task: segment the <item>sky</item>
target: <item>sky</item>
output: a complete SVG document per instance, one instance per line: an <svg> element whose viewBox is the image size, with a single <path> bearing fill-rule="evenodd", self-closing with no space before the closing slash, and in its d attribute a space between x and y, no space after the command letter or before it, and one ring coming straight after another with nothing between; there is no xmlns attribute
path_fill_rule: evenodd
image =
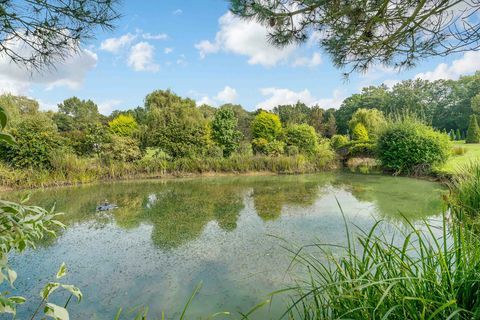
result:
<svg viewBox="0 0 480 320"><path fill-rule="evenodd" d="M98 31L95 38L83 44L80 52L63 61L58 62L55 67L38 74L21 69L4 58L0 58L0 93L9 93L27 96L38 100L42 110L55 110L58 103L74 95L82 99L91 99L98 104L100 112L108 116L113 110L124 110L143 105L145 96L156 89L169 89L181 96L193 98L199 104L205 103L216 106L226 103L238 103L248 110L254 110L258 108L270 109L279 104L289 104L301 101L309 105L317 104L324 108L338 108L343 100L351 94L360 92L362 87L386 83L389 87L404 79L421 78L429 80L444 79L457 79L460 75L473 73L480 68L480 52L469 52L423 60L415 68L400 72L381 66L375 66L364 74L352 74L347 82L342 75L342 71L334 67L329 58L316 44L314 39L300 46L291 46L281 49L270 46L266 40L267 30L256 23L240 20L228 12L228 0L180 0L144 1L123 0L119 9L122 15L113 31Z"/></svg>

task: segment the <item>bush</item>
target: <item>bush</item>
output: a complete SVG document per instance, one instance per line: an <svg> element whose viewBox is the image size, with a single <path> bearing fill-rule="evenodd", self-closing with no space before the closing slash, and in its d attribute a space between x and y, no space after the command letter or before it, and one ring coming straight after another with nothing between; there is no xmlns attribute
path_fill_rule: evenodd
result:
<svg viewBox="0 0 480 320"><path fill-rule="evenodd" d="M430 172L433 166L440 165L446 162L449 156L451 148L450 141L448 136L437 131L430 127L412 119L406 119L390 123L384 131L379 135L377 150L378 157L381 161L384 168L397 174L422 174Z"/></svg>
<svg viewBox="0 0 480 320"><path fill-rule="evenodd" d="M253 151L252 144L246 141L244 141L240 143L238 148L236 152L236 154L243 156L253 156Z"/></svg>
<svg viewBox="0 0 480 320"><path fill-rule="evenodd" d="M378 133L383 129L386 124L386 120L381 110L375 109L369 109L361 108L356 110L349 122L349 126L350 130L354 131L357 124L361 123L366 129L371 138L376 139Z"/></svg>
<svg viewBox="0 0 480 320"><path fill-rule="evenodd" d="M452 154L457 156L464 155L467 151L468 150L464 147L460 146L454 146L452 149Z"/></svg>
<svg viewBox="0 0 480 320"><path fill-rule="evenodd" d="M262 138L257 138L252 140L252 144L253 152L256 154L266 154L266 147L269 142L266 139Z"/></svg>
<svg viewBox="0 0 480 320"><path fill-rule="evenodd" d="M51 168L50 160L54 151L63 146L64 142L63 138L59 135L56 127L52 120L45 115L39 114L26 116L20 121L16 127L10 130L11 135L16 139L16 145L5 144L0 145L0 155L2 159L12 166L20 168L43 168L47 169Z"/></svg>
<svg viewBox="0 0 480 320"><path fill-rule="evenodd" d="M289 156L295 156L299 154L299 150L297 146L292 145L285 147L285 153Z"/></svg>
<svg viewBox="0 0 480 320"><path fill-rule="evenodd" d="M335 135L331 137L330 142L331 145L333 149L337 150L345 145L350 141L348 136L344 135Z"/></svg>
<svg viewBox="0 0 480 320"><path fill-rule="evenodd" d="M217 145L210 145L205 151L205 155L206 157L215 158L221 158L224 156L224 152L223 148Z"/></svg>
<svg viewBox="0 0 480 320"><path fill-rule="evenodd" d="M278 156L283 154L284 152L285 143L281 141L275 140L274 140L270 142L265 146L265 151L267 155L272 156Z"/></svg>
<svg viewBox="0 0 480 320"><path fill-rule="evenodd" d="M266 140L269 142L275 140L280 134L282 130L281 122L279 117L275 114L263 111L261 111L254 119L252 123L252 132L253 138L257 139L261 138Z"/></svg>
<svg viewBox="0 0 480 320"><path fill-rule="evenodd" d="M470 121L469 126L467 131L466 142L467 143L480 143L480 130L477 119L475 115L471 115L470 117Z"/></svg>
<svg viewBox="0 0 480 320"><path fill-rule="evenodd" d="M115 160L125 162L133 162L142 158L142 153L138 145L137 141L131 138L125 137L116 136L112 136L111 141L104 146L102 150L102 157L107 161L111 160Z"/></svg>
<svg viewBox="0 0 480 320"><path fill-rule="evenodd" d="M312 126L305 124L294 124L288 126L285 131L285 141L287 146L296 146L299 152L307 154L313 154L318 145L318 138L314 128Z"/></svg>
<svg viewBox="0 0 480 320"><path fill-rule="evenodd" d="M352 136L353 140L366 141L369 139L368 131L367 130L365 126L361 123L357 123L353 129L352 132Z"/></svg>
<svg viewBox="0 0 480 320"><path fill-rule="evenodd" d="M351 158L346 162L347 166L351 172L358 172L363 174L367 174L376 171L380 168L380 164L378 160L371 158Z"/></svg>
<svg viewBox="0 0 480 320"><path fill-rule="evenodd" d="M354 141L348 145L348 157L365 157L374 156L376 153L376 144L372 142L358 141Z"/></svg>

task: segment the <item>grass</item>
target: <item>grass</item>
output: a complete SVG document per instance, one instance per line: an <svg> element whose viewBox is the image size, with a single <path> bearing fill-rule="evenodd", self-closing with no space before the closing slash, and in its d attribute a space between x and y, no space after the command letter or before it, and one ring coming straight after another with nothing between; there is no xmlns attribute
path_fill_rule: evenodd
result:
<svg viewBox="0 0 480 320"><path fill-rule="evenodd" d="M441 173L454 174L458 171L464 166L468 164L473 161L480 161L480 144L467 144L463 141L454 141L454 149L462 148L466 149L464 153L459 155L453 154L447 162L446 164L436 170Z"/></svg>
<svg viewBox="0 0 480 320"><path fill-rule="evenodd" d="M382 222L378 222L370 231L360 231L357 240L348 235L348 244L340 257L331 253L331 246L323 244L314 245L327 260L326 264L318 255L292 251L295 256L294 261L302 264L305 268L307 275L294 290L289 307L285 309L284 318L293 319L451 319L480 319L480 238L463 223L448 225L445 216L443 222L443 233L439 238L435 227L427 223L425 228L420 229L411 223L406 230L396 230L403 240L399 242L389 231L381 231ZM347 226L347 235L351 234Z"/></svg>

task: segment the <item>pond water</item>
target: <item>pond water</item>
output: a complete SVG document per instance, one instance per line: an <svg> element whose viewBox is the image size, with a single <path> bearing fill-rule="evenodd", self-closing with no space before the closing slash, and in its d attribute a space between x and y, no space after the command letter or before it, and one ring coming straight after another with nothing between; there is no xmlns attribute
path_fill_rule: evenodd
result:
<svg viewBox="0 0 480 320"><path fill-rule="evenodd" d="M292 282L291 272L286 272L292 257L283 246L295 246L316 242L344 244L345 234L343 220L337 198L348 220L362 228L369 228L376 219L386 219L390 224L402 225L402 214L414 220L436 215L442 211L440 199L443 189L439 184L406 178L342 173L287 176L225 177L167 180L132 181L45 190L32 192L30 203L47 207L56 205L57 210L65 213L61 220L69 226L56 238L40 243L38 248L12 257L12 263L19 275L16 285L18 291L38 303L38 293L43 284L52 280L58 267L64 261L70 271L65 281L79 286L85 295L81 304L70 303L71 319L112 319L120 307L125 309L148 304L151 315L159 317L164 310L168 319L177 317L196 286L201 283L202 287L188 311L189 319L205 316L221 311L245 311L266 299L269 292L282 288ZM96 207L106 200L120 207L110 212L96 212ZM279 301L274 301L269 314L259 313L258 318L265 319L280 314ZM19 320L31 314L37 304L31 302L20 308ZM67 297L60 294L54 301L60 303ZM8 198L19 198L20 194L8 194Z"/></svg>

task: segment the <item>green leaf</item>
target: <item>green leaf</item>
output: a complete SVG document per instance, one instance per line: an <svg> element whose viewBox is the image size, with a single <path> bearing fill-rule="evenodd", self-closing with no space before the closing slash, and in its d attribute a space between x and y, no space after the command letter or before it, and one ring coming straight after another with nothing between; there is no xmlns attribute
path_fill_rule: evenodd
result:
<svg viewBox="0 0 480 320"><path fill-rule="evenodd" d="M64 308L59 306L52 303L47 303L45 306L44 311L45 315L46 315L53 318L57 320L69 320L69 316L68 311Z"/></svg>
<svg viewBox="0 0 480 320"><path fill-rule="evenodd" d="M14 281L17 279L17 274L14 270L10 269L7 270L8 276L8 280L11 285L13 285Z"/></svg>
<svg viewBox="0 0 480 320"><path fill-rule="evenodd" d="M72 285L62 285L62 287L68 291L76 297L79 303L82 299L83 295L79 288Z"/></svg>
<svg viewBox="0 0 480 320"><path fill-rule="evenodd" d="M22 304L26 302L26 299L24 297L18 296L13 296L8 298L9 300L16 304Z"/></svg>
<svg viewBox="0 0 480 320"><path fill-rule="evenodd" d="M3 107L0 107L0 130L1 130L6 127L7 121L8 121L8 117Z"/></svg>
<svg viewBox="0 0 480 320"><path fill-rule="evenodd" d="M4 142L11 145L15 145L15 139L10 135L5 133L1 133L0 131L0 142Z"/></svg>
<svg viewBox="0 0 480 320"><path fill-rule="evenodd" d="M43 299L47 300L51 293L57 289L60 285L59 283L55 283L51 282L46 285L45 285L43 289L41 290L40 295Z"/></svg>
<svg viewBox="0 0 480 320"><path fill-rule="evenodd" d="M56 275L56 278L59 279L63 277L67 274L67 268L65 263L63 262L60 267Z"/></svg>

